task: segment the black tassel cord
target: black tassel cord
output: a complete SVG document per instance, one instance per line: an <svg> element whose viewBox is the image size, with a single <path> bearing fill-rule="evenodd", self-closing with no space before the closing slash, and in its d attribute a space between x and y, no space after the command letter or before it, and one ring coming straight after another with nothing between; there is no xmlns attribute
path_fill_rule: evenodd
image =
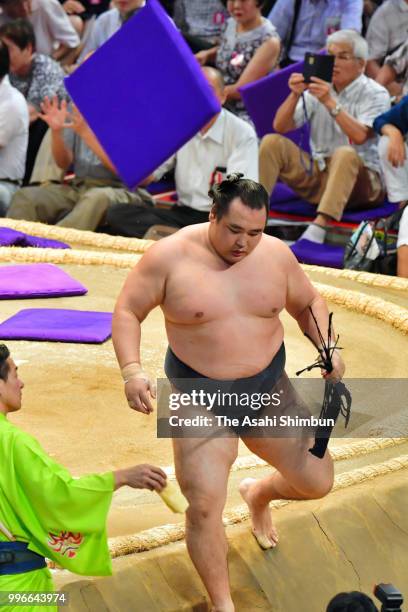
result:
<svg viewBox="0 0 408 612"><path fill-rule="evenodd" d="M321 412L319 418L324 420L333 419L335 424L340 414L345 417L345 427L347 427L350 418L352 398L350 393L346 386L341 382L337 382L326 379L324 395ZM310 371L315 368L321 368L330 374L333 370L333 366L332 359L334 350L342 350L338 345L339 336L337 336L334 343L332 321L333 313L329 313L329 323L328 325L327 344L322 334L315 316L310 306L309 308L310 312L316 327L321 347L317 345L307 332L304 334L312 343L318 351L318 358L314 363L296 373L297 377L305 371ZM316 430L314 447L308 450L319 459L324 457L333 428L333 426L319 425Z"/></svg>

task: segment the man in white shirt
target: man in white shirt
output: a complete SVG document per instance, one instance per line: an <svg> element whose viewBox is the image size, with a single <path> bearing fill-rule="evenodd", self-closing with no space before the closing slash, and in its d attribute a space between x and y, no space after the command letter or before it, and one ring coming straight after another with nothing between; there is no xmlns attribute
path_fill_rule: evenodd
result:
<svg viewBox="0 0 408 612"><path fill-rule="evenodd" d="M0 42L0 216L4 216L10 203L12 196L19 187L24 176L26 155L28 142L29 116L26 100L18 90L11 86L8 78L9 64L9 56L8 49L4 42Z"/></svg>
<svg viewBox="0 0 408 612"><path fill-rule="evenodd" d="M192 224L206 222L210 209L209 189L216 183L221 182L228 174L241 173L247 178L258 181L258 143L256 134L252 126L223 108L207 125L149 177L144 184L161 178L166 172L175 167L175 179L178 201L171 210L133 205L114 205L108 209L106 219L111 232L123 235L137 237L142 237L151 226L158 224L179 228ZM225 101L224 86L221 74L214 68L205 67L203 70L211 87L222 105Z"/></svg>
<svg viewBox="0 0 408 612"><path fill-rule="evenodd" d="M111 10L107 11L99 16L93 26L91 34L84 46L79 57L79 64L83 61L89 53L93 52L103 45L111 36L117 32L129 16L140 9L146 4L145 0L114 0L114 6Z"/></svg>
<svg viewBox="0 0 408 612"><path fill-rule="evenodd" d="M390 101L388 92L376 82L364 75L368 49L366 41L353 30L340 30L327 38L327 50L335 59L332 84L312 76L311 84L305 84L303 74L293 73L289 79L290 94L278 109L274 122L274 129L281 134L268 135L263 139L260 149L260 181L270 194L279 178L290 186L298 195L317 207L315 220L301 237L319 243L324 243L327 227L332 219L340 221L345 207L373 207L384 200L385 190L382 182L377 147L377 137L372 128L375 117L389 109ZM310 135L311 157L301 150L290 140L280 135L299 127L306 123L310 124Z"/></svg>
<svg viewBox="0 0 408 612"><path fill-rule="evenodd" d="M58 61L70 50L78 47L79 43L79 37L58 0L0 0L0 7L2 11L0 15L0 25L8 21L19 18L27 18L31 23L34 30L36 41L36 49L38 53L51 56Z"/></svg>

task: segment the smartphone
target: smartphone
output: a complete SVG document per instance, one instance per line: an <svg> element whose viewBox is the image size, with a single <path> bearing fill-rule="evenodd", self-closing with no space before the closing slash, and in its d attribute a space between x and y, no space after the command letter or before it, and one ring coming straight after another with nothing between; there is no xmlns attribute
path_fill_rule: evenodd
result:
<svg viewBox="0 0 408 612"><path fill-rule="evenodd" d="M330 82L332 81L334 62L334 56L328 55L324 55L307 52L305 55L303 74L305 83L310 83L311 76L317 77L325 81Z"/></svg>

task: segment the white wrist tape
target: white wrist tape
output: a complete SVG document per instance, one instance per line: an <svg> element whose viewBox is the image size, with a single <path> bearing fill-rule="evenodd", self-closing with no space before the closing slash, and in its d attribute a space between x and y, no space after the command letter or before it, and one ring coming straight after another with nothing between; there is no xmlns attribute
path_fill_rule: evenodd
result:
<svg viewBox="0 0 408 612"><path fill-rule="evenodd" d="M121 369L121 373L124 383L128 383L132 379L137 378L143 380L147 383L151 382L150 381L148 374L143 370L140 364L136 362L133 362L128 364Z"/></svg>

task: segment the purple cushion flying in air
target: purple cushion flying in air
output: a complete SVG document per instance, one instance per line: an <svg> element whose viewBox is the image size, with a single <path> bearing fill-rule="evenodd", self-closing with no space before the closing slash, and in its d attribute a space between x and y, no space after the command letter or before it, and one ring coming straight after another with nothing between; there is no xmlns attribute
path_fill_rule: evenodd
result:
<svg viewBox="0 0 408 612"><path fill-rule="evenodd" d="M289 94L290 90L288 84L289 76L294 72L303 73L304 61L301 61L274 72L259 80L243 86L239 90L242 95L243 100L251 118L254 123L257 133L260 138L275 131L272 126L277 110ZM305 150L309 152L309 129L306 125L301 128L284 134Z"/></svg>
<svg viewBox="0 0 408 612"><path fill-rule="evenodd" d="M274 197L275 190L272 195L270 207L272 211L283 215L313 218L316 216L316 207L301 199L296 199L296 195L292 193L295 197L285 201L276 201ZM357 210L356 209L350 210L345 209L341 222L358 223L365 220L374 220L389 216L396 212L398 205L394 203L390 203L386 201L383 204L372 208L368 208ZM284 191L280 189L277 193L283 197ZM290 197L289 192L287 197Z"/></svg>
<svg viewBox="0 0 408 612"><path fill-rule="evenodd" d="M87 294L87 289L80 283L71 277L65 272L56 266L51 264L34 264L10 265L0 266L0 299L44 298L51 297L82 295Z"/></svg>
<svg viewBox="0 0 408 612"><path fill-rule="evenodd" d="M40 309L23 309L0 325L0 339L15 340L32 340L82 343L101 343L107 340L111 334L112 313L61 309Z"/></svg>
<svg viewBox="0 0 408 612"><path fill-rule="evenodd" d="M134 187L196 134L221 108L195 58L177 29L157 0L148 0L146 5L131 18L101 47L76 70L65 82L66 88L117 169L121 178L130 188Z"/></svg>
<svg viewBox="0 0 408 612"><path fill-rule="evenodd" d="M68 244L55 240L47 239L29 235L19 231L6 227L0 227L0 247L16 246L21 247L53 248L60 249L67 249L71 248Z"/></svg>
<svg viewBox="0 0 408 612"><path fill-rule="evenodd" d="M291 246L292 251L300 263L343 269L344 248L336 245L324 244L315 243L305 239L301 239Z"/></svg>

